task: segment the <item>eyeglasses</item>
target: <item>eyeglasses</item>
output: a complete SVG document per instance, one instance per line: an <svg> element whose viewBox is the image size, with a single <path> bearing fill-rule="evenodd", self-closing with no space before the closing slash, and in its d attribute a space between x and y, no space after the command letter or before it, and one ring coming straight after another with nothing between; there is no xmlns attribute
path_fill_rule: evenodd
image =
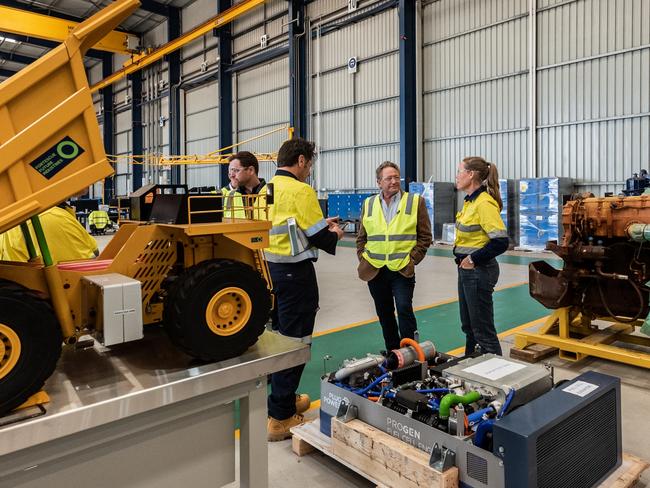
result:
<svg viewBox="0 0 650 488"><path fill-rule="evenodd" d="M469 173L473 171L473 170L466 169L462 169L457 171L457 175L459 175L465 172Z"/></svg>
<svg viewBox="0 0 650 488"><path fill-rule="evenodd" d="M394 176L390 177L386 177L381 179L381 181L388 182L394 181L398 181L398 182L402 179L398 176Z"/></svg>
<svg viewBox="0 0 650 488"><path fill-rule="evenodd" d="M230 173L238 173L247 168L242 167L240 168L229 168L228 171Z"/></svg>

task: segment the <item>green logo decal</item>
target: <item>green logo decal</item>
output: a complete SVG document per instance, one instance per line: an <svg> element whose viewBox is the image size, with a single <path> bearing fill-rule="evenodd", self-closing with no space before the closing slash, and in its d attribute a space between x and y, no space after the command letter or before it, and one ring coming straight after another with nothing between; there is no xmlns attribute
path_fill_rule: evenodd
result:
<svg viewBox="0 0 650 488"><path fill-rule="evenodd" d="M85 152L81 146L68 136L66 136L52 147L36 159L29 164L45 178L50 179L72 162L79 156Z"/></svg>

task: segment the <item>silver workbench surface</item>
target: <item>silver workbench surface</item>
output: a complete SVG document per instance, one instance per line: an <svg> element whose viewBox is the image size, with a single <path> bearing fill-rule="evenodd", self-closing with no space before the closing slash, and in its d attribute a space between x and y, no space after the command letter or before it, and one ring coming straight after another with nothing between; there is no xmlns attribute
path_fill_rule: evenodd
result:
<svg viewBox="0 0 650 488"><path fill-rule="evenodd" d="M0 428L0 456L14 452L188 399L260 378L265 386L268 374L308 362L310 355L309 347L304 344L266 331L256 344L239 357L217 363L201 364L176 349L160 329L146 331L144 339L109 349L98 345L84 350L65 350L55 372L47 382L44 388L51 398L45 415Z"/></svg>

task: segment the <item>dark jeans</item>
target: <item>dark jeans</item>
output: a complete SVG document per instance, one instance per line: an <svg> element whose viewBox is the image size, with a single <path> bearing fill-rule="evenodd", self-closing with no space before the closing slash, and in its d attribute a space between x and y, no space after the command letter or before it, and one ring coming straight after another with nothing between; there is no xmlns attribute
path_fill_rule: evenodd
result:
<svg viewBox="0 0 650 488"><path fill-rule="evenodd" d="M406 278L398 272L382 267L376 277L368 282L369 290L374 301L376 310L381 325L387 352L399 348L401 338L413 338L418 325L413 310L412 302L415 283L415 277ZM395 315L395 306L397 310L397 314L399 321L399 330Z"/></svg>
<svg viewBox="0 0 650 488"><path fill-rule="evenodd" d="M499 276L499 267L496 260L492 259L486 264L469 269L458 268L458 292L462 329L466 336L465 355L473 353L478 343L483 353L502 354L494 323L493 300L492 295Z"/></svg>
<svg viewBox="0 0 650 488"><path fill-rule="evenodd" d="M275 298L275 308L272 315L273 329L278 331L281 335L297 338L304 338L311 335L314 327L319 298L317 281L313 263L308 260L297 263L287 264L269 263L270 274L273 282ZM305 365L301 365L275 373L271 375L271 392L268 398L268 414L278 420L284 420L295 414L295 397Z"/></svg>

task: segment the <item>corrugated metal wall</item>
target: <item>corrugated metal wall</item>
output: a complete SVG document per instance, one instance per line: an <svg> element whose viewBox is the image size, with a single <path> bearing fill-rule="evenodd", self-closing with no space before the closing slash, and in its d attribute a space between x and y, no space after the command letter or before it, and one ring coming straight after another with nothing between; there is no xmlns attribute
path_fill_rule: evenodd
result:
<svg viewBox="0 0 650 488"><path fill-rule="evenodd" d="M423 99L424 177L440 181L454 181L457 163L465 156L482 155L497 163L502 175L511 178L524 177L527 160L527 112L527 58L528 0L442 0L425 6L423 12Z"/></svg>
<svg viewBox="0 0 650 488"><path fill-rule="evenodd" d="M184 114L182 128L184 155L203 155L219 149L219 100L218 83L215 79L218 66L218 39L210 33L185 46L182 51L182 77L185 82L206 78L204 82L198 82L195 87L193 84L182 92L183 101L181 109ZM184 168L184 181L190 188L198 186L221 186L219 170L219 165L189 165ZM184 31L188 31L217 12L217 0L198 0L182 10L182 26ZM215 76L207 77L211 72Z"/></svg>
<svg viewBox="0 0 650 488"><path fill-rule="evenodd" d="M546 0L539 0L537 17L538 37L537 99L538 113L538 163L540 176L559 175L575 178L587 185L584 189L599 194L605 191L620 191L625 179L650 164L650 3L646 0L583 0L569 3Z"/></svg>
<svg viewBox="0 0 650 488"><path fill-rule="evenodd" d="M312 125L311 136L320 145L320 158L316 166L316 187L322 191L375 188L374 172L376 166L386 159L399 163L399 43L397 11L392 9L321 36L318 23L311 25L315 36L310 49L311 57L311 111ZM348 58L357 56L358 64L358 73L350 74L347 67Z"/></svg>
<svg viewBox="0 0 650 488"><path fill-rule="evenodd" d="M608 191L618 192L627 177L650 163L650 57L650 3L645 0L537 0L534 24L529 24L529 2L525 0L441 0L425 5L423 11L423 102L425 177L452 182L457 162L467 155L483 155L498 164L502 176L506 178L560 176L573 177L583 189L599 194ZM534 57L529 54L530 38L535 42ZM535 74L529 87L531 69Z"/></svg>
<svg viewBox="0 0 650 488"><path fill-rule="evenodd" d="M289 125L289 113L288 58L284 57L266 64L238 73L233 79L234 86L233 129L233 140L241 142ZM287 131L280 130L267 136L242 145L237 149L257 152L276 152L287 136ZM275 173L275 165L269 162L260 164L259 176L268 180Z"/></svg>

